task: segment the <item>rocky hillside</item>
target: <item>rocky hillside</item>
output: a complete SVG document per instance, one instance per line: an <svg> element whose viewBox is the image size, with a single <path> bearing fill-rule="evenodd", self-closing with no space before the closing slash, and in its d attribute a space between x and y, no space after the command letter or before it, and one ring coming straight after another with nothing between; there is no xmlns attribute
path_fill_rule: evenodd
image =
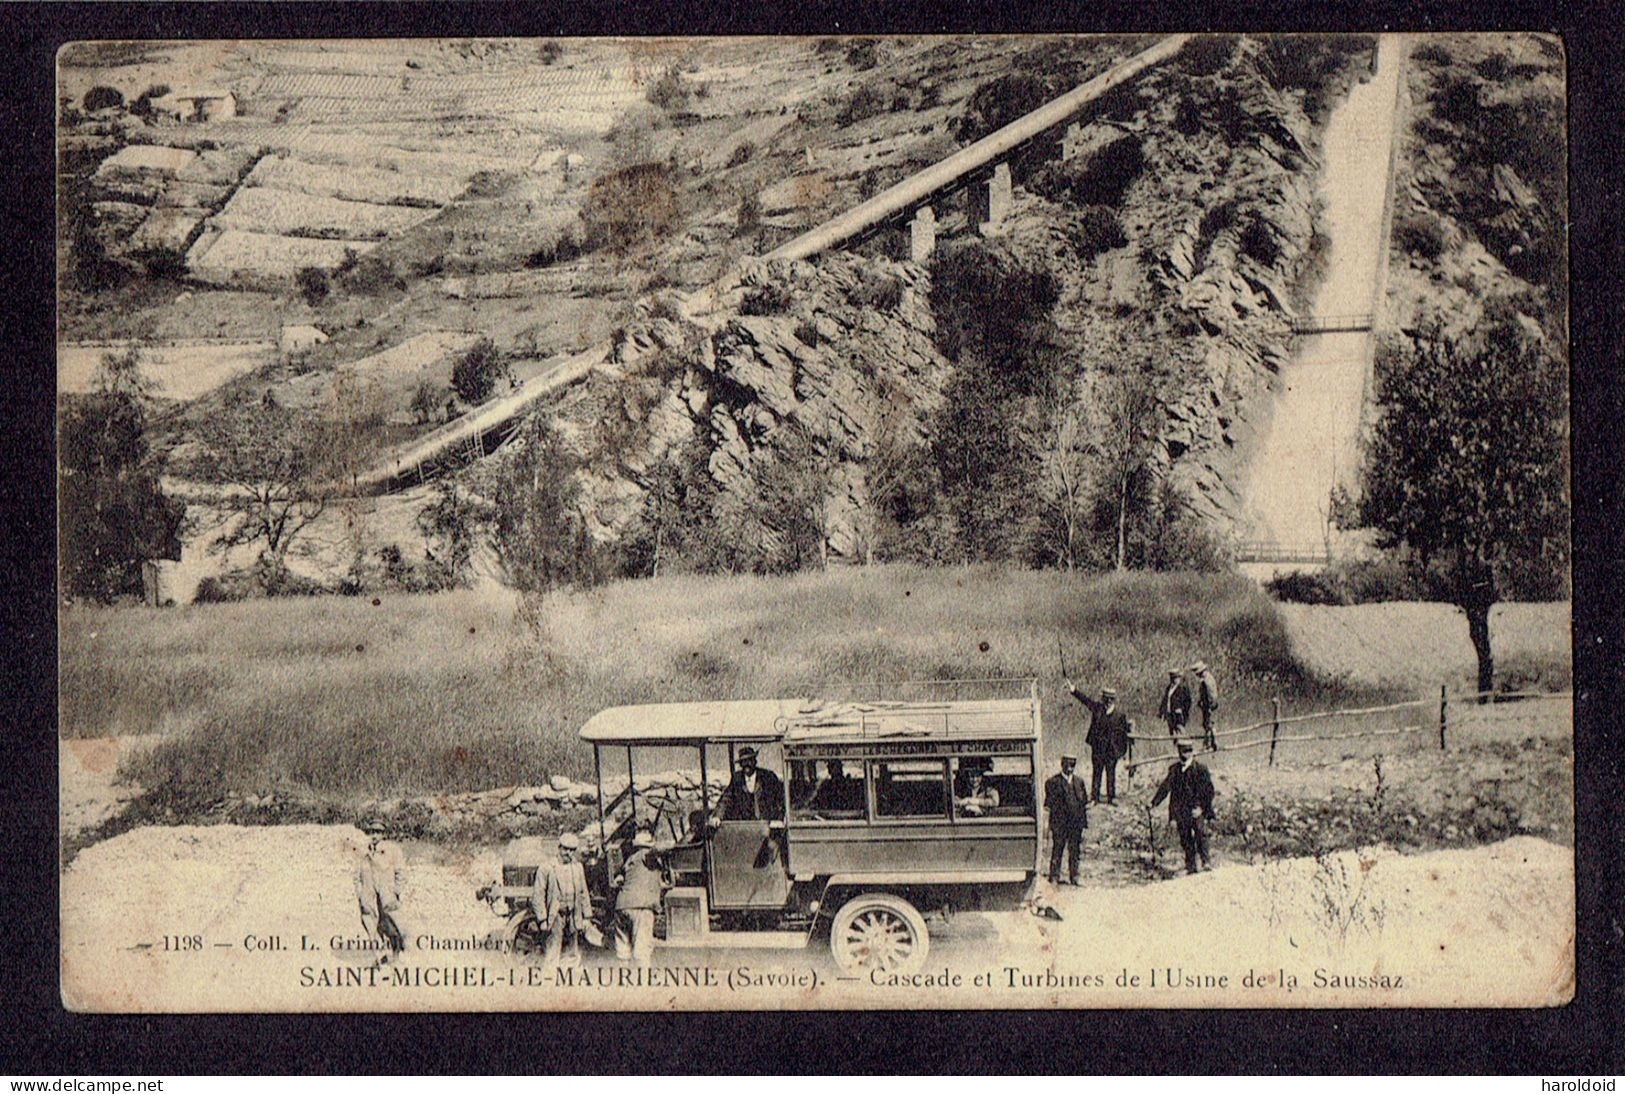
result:
<svg viewBox="0 0 1625 1094"><path fill-rule="evenodd" d="M1409 119L1397 176L1394 233L1388 302L1394 324L1407 329L1437 318L1454 330L1478 326L1487 308L1509 310L1548 335L1553 346L1566 346L1566 204L1564 62L1559 40L1541 35L1428 35L1412 49L1408 73Z"/></svg>
<svg viewBox="0 0 1625 1094"><path fill-rule="evenodd" d="M619 367L581 386L555 410L581 459L595 534L613 540L638 535L663 490L658 478L678 465L699 471L724 500L710 507L742 513L752 536L770 543L786 533L783 520L759 518L774 492L813 491L814 540L838 555L938 557L918 541L949 537L931 462L941 462L944 437L985 412L970 401L989 392L955 387L957 329L989 318L938 312L976 299L932 283L987 265L1050 287L1042 349L1066 405L1057 407L1029 385L992 396L1024 405L1001 410L1033 472L985 488L1016 487L1035 514L1050 502L1056 415L1071 412L1088 428L1113 381L1127 373L1151 376L1156 405L1152 458L1185 506L1222 532L1237 507L1235 472L1269 400L1271 379L1288 357L1289 317L1313 286L1324 246L1315 230L1318 133L1331 101L1355 77L1370 40L1337 41L1306 58L1254 39L1205 41L1105 103L1082 134L1017 166L1013 215L990 239L978 239L952 204L938 216L947 237L930 267L895 261L900 232L849 253L753 269L700 316L685 316L667 296L650 297L620 334ZM800 482L775 481L775 468L793 468ZM1080 452L1093 440L1085 434L1064 442ZM914 495L897 478L917 477ZM1015 311L1017 300L991 303Z"/></svg>
<svg viewBox="0 0 1625 1094"><path fill-rule="evenodd" d="M884 230L851 252L748 273L697 316L681 296L1144 48L1135 38L819 40L750 45L728 41L616 46L596 42L474 56L446 44L428 52L242 49L222 67L242 113L228 122L141 121L113 144L161 150L188 143L217 158L252 151L232 181L278 204L266 214L303 248L366 230L368 251L321 277L206 280L178 268L125 270L114 289L80 277L63 282L77 334L272 335L285 323L315 324L329 339L229 382L168 420L176 453L226 401L268 397L299 414L329 414L338 377L366 373L367 407L340 424L360 452L404 444L465 407L447 392L456 353L417 351L489 336L519 382L547 371L563 354L613 338L616 362L548 411L579 463L586 527L604 543L662 536L656 512L694 487L740 518L727 534L766 550L923 558L955 558L943 445L957 435L994 441L1010 471L980 485L1010 498L1012 532L994 553L1052 563L1056 468L1100 448L1102 408L1115 384L1144 376L1154 398L1152 477L1174 491L1155 505L1195 514L1222 537L1237 507L1237 475L1287 353L1289 317L1314 286L1326 248L1315 228L1319 133L1330 107L1364 69L1370 38L1204 38L1096 104L1083 126L1016 162L1014 206L1000 230L983 240L954 199L937 209L942 243L932 266L903 263L904 233ZM979 265L1042 293L1021 293L1031 359L1014 391L976 390L958 346L966 324L964 284ZM405 169L458 181L398 226L320 219L394 194L355 186ZM547 113L600 78L615 85L598 122L554 132ZM151 56L129 72L97 55L75 77L134 90L162 74ZM797 497L811 532L761 523L751 498ZM100 197L89 157L64 178ZM529 105L501 90L535 78L542 97ZM361 114L343 105L358 89L377 101ZM483 493L503 460L470 476Z"/></svg>

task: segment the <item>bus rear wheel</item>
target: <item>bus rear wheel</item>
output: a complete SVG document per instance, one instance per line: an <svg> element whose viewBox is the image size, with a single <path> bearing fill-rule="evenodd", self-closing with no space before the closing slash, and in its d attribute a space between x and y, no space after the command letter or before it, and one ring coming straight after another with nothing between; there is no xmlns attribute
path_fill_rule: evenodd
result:
<svg viewBox="0 0 1625 1094"><path fill-rule="evenodd" d="M850 975L860 975L872 972L903 973L918 971L924 965L930 945L925 919L908 901L889 893L863 893L846 902L835 915L829 932L832 955L842 971Z"/></svg>

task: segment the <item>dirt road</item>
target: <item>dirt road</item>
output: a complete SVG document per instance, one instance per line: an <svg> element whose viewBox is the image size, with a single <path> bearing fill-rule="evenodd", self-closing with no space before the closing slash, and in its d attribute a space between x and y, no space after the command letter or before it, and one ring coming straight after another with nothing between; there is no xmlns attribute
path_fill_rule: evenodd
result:
<svg viewBox="0 0 1625 1094"><path fill-rule="evenodd" d="M1526 836L1485 848L1406 857L1382 849L1251 866L1220 866L1213 873L1131 888L1066 888L1046 895L1064 919L1056 922L1018 911L961 915L934 927L938 940L922 973L913 982L842 981L822 951L720 951L703 963L659 952L653 977L633 977L599 956L566 978L487 946L501 923L472 892L497 866L495 855L410 847L403 922L411 947L398 963L375 972L365 956L342 949L360 933L351 879L361 837L353 827L239 827L138 829L85 850L62 877L64 998L72 1008L98 1010L419 1010L868 1007L1288 1005L1545 1005L1563 1002L1573 991L1573 855L1565 848Z"/></svg>

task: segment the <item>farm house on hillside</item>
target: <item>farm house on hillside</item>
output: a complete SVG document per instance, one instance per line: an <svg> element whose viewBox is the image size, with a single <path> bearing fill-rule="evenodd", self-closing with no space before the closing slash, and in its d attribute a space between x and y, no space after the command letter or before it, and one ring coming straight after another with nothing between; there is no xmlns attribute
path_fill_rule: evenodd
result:
<svg viewBox="0 0 1625 1094"><path fill-rule="evenodd" d="M303 352L316 345L328 342L328 335L320 329L311 325L292 324L282 326L278 341L278 348L284 355Z"/></svg>
<svg viewBox="0 0 1625 1094"><path fill-rule="evenodd" d="M181 121L203 122L237 117L238 105L234 93L229 90L213 89L191 89L174 92L151 101L153 109Z"/></svg>

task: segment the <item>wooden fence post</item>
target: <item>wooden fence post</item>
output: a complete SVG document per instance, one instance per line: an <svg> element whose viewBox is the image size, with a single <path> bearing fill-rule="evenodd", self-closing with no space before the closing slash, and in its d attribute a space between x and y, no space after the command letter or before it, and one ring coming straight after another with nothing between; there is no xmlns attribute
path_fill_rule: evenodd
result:
<svg viewBox="0 0 1625 1094"><path fill-rule="evenodd" d="M1448 710L1448 693L1446 684L1441 684L1439 726L1439 746L1441 750L1446 750L1446 734Z"/></svg>
<svg viewBox="0 0 1625 1094"><path fill-rule="evenodd" d="M1280 700L1277 696L1272 701L1272 727L1268 765L1274 767L1276 748L1280 725Z"/></svg>

